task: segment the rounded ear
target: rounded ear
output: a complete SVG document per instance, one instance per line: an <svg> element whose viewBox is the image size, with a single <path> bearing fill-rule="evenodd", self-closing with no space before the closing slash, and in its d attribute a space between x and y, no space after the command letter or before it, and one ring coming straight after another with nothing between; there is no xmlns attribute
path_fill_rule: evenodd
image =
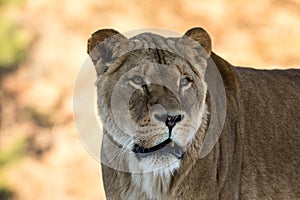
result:
<svg viewBox="0 0 300 200"><path fill-rule="evenodd" d="M116 47L122 45L120 44L124 44L124 41L127 41L127 38L118 32L112 29L100 29L92 34L91 36L92 37L88 39L87 48L87 52L92 60L95 67L98 75L102 74L104 72L108 69L109 65L113 61L114 51Z"/></svg>
<svg viewBox="0 0 300 200"><path fill-rule="evenodd" d="M87 53L90 54L90 53L95 47L106 39L111 37L117 34L119 34L120 33L112 29L101 29L95 32L90 36L92 37L88 39L87 48Z"/></svg>
<svg viewBox="0 0 300 200"><path fill-rule="evenodd" d="M208 53L207 57L209 57L211 55L212 47L211 43L211 39L209 35L203 28L199 27L196 27L189 30L184 34L200 44L206 51L207 55Z"/></svg>

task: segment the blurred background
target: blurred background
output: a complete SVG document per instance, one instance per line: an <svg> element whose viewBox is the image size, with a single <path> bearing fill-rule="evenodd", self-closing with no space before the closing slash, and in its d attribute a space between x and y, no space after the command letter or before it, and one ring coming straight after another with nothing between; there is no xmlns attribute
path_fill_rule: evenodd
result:
<svg viewBox="0 0 300 200"><path fill-rule="evenodd" d="M255 0L242 1L236 0L176 0L129 1L115 0L110 1L98 0L54 0L50 1L42 0L0 0L0 200L31 200L36 199L49 200L104 199L99 163L90 156L81 144L74 127L72 104L72 93L77 74L86 56L86 42L91 33L101 28L111 27L121 32L148 27L159 27L183 33L194 26L202 26L209 32L212 38L214 51L233 64L243 66L251 66L257 68L287 68L300 66L300 0L271 0L267 1Z"/></svg>

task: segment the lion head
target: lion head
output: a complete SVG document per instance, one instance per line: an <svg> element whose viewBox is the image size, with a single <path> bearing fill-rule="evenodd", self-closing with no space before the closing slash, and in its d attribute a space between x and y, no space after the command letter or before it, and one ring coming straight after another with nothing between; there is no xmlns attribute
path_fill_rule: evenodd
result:
<svg viewBox="0 0 300 200"><path fill-rule="evenodd" d="M105 134L109 139L111 145L115 145L119 150L111 154L111 160L118 160L116 154L120 157L125 152L131 156L127 163L129 170L139 170L143 172L163 169L171 172L179 167L186 151L200 127L204 122L208 113L206 104L207 92L207 86L204 80L204 74L208 58L211 52L211 41L209 35L202 28L195 28L186 32L184 36L176 38L167 38L151 33L143 33L129 39L114 30L106 29L95 32L89 40L88 47L88 52L95 66L97 74L97 81L98 111L104 126Z"/></svg>

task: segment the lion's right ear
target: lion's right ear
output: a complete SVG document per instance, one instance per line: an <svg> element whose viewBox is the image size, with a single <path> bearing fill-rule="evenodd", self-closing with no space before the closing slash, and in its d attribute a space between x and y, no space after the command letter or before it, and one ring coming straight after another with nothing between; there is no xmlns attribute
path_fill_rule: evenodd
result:
<svg viewBox="0 0 300 200"><path fill-rule="evenodd" d="M97 74L98 76L102 74L108 69L109 65L113 62L114 56L114 51L116 47L121 45L128 41L128 39L124 36L118 32L112 29L100 29L92 34L90 39L88 39L87 48L87 52L89 55L96 69Z"/></svg>

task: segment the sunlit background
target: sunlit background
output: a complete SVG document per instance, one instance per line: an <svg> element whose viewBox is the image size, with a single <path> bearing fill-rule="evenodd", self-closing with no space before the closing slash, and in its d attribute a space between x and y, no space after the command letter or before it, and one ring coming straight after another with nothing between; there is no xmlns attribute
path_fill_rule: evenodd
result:
<svg viewBox="0 0 300 200"><path fill-rule="evenodd" d="M50 1L42 0L0 0L0 187L0 200L16 199L25 200L41 199L46 200L104 199L99 164L85 150L81 144L74 127L72 108L72 93L77 74L86 56L86 42L91 33L101 28L111 27L121 32L148 27L159 27L183 33L190 28L196 26L202 26L209 32L212 38L214 51L235 65L248 66L259 68L300 67L300 0L271 0L267 1L255 0L248 1L230 0L176 0L128 1L116 0L112 1L96 0L54 0Z"/></svg>

